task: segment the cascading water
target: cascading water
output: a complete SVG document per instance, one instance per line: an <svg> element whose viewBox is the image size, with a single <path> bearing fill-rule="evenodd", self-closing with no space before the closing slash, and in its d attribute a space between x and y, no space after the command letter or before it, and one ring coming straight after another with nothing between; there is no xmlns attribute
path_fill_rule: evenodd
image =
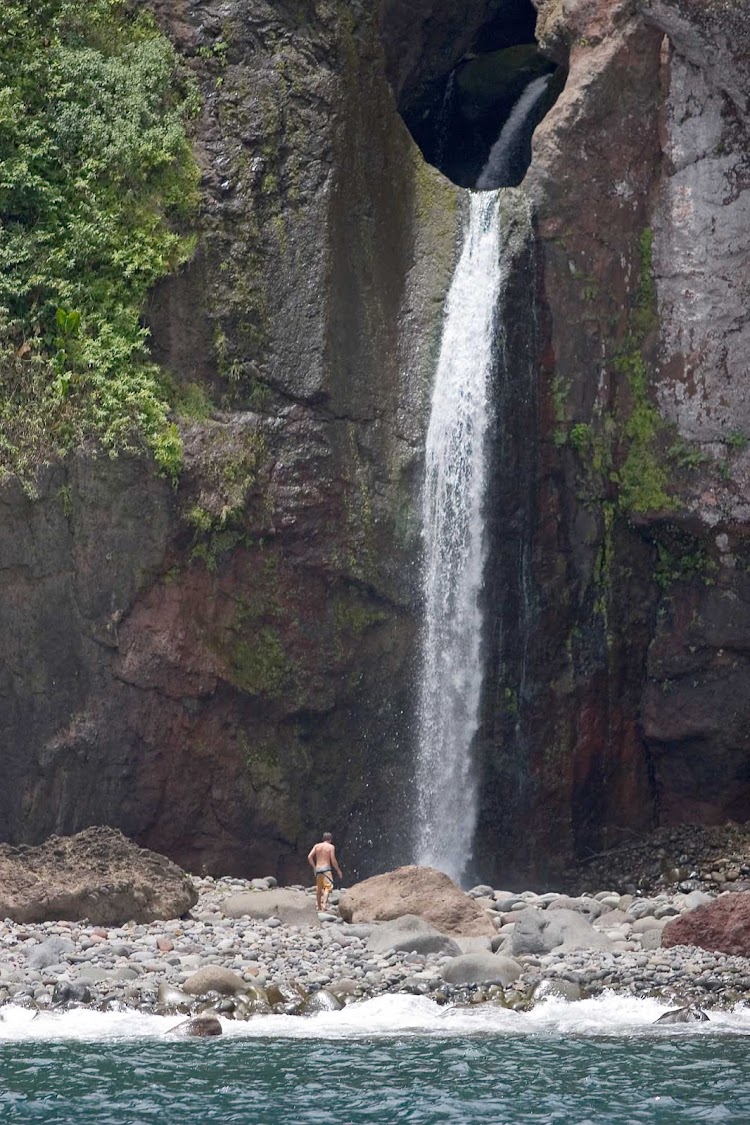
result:
<svg viewBox="0 0 750 1125"><path fill-rule="evenodd" d="M533 80L527 85L511 112L490 152L484 168L477 181L476 187L480 190L494 189L518 181L514 174L520 163L524 166L529 162L523 159L524 144L529 144L535 121L535 112L548 86L552 75L548 74Z"/></svg>
<svg viewBox="0 0 750 1125"><path fill-rule="evenodd" d="M476 820L476 784L470 747L478 727L482 682L481 645L482 615L479 601L484 569L483 505L485 488L489 385L492 369L495 316L500 286L500 228L497 192L471 194L468 229L448 297L427 439L423 510L425 607L417 779L418 796L416 862L438 868L459 880L469 859Z"/></svg>
<svg viewBox="0 0 750 1125"><path fill-rule="evenodd" d="M486 552L484 510L488 464L489 392L495 361L495 342L502 273L499 190L481 190L470 195L469 220L464 243L448 295L426 444L423 507L424 568L424 611L416 777L417 799L415 862L440 868L459 882L470 861L477 818L477 781L471 747L478 730L483 681L481 600ZM529 136L550 75L532 81L520 97L493 148L476 187L493 189L505 183L523 140Z"/></svg>

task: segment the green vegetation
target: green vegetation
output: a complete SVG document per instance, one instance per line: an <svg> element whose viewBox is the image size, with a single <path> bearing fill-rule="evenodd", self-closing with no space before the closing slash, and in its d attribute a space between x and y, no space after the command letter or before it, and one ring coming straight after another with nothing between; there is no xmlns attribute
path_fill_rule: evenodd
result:
<svg viewBox="0 0 750 1125"><path fill-rule="evenodd" d="M168 417L169 403L156 366L148 361L145 330L140 320L147 293L154 283L189 257L194 243L184 232L197 206L198 172L186 134L186 119L198 109L195 89L180 77L176 55L147 11L136 12L119 0L4 0L0 16L0 471L15 471L30 479L37 463L91 441L110 453L148 448L164 472L175 477L181 464L181 439Z"/></svg>
<svg viewBox="0 0 750 1125"><path fill-rule="evenodd" d="M652 231L646 227L639 240L639 278L633 306L629 314L627 335L613 362L615 371L625 379L630 394L625 421L604 412L590 423L576 422L568 428L564 423L564 404L559 403L561 380L557 389L553 385L553 403L557 424L554 441L558 445L569 445L577 454L585 467L587 480L586 498L595 501L607 495L609 481L617 485L618 506L624 514L671 510L677 505L667 491L673 452L679 464L696 463L696 452L684 443L663 450L667 428L649 394L649 373L644 353L644 343L657 325L656 290L652 260ZM617 447L625 451L619 467L614 469Z"/></svg>
<svg viewBox="0 0 750 1125"><path fill-rule="evenodd" d="M214 405L205 387L195 382L181 384L175 384L173 392L170 396L176 410L182 417L196 421L205 421L211 416L214 410Z"/></svg>
<svg viewBox="0 0 750 1125"><path fill-rule="evenodd" d="M503 688L502 697L502 710L505 715L509 717L514 717L518 715L519 711L519 706L518 695L515 689L507 686Z"/></svg>
<svg viewBox="0 0 750 1125"><path fill-rule="evenodd" d="M383 609L363 601L359 594L353 592L348 596L343 598L336 603L334 614L336 634L346 633L359 637L370 627L388 620L390 615Z"/></svg>
<svg viewBox="0 0 750 1125"><path fill-rule="evenodd" d="M616 371L627 376L632 398L631 412L624 429L628 445L625 459L615 477L619 485L620 505L627 511L638 512L673 509L676 503L666 492L669 476L664 458L659 455L656 443L664 424L656 408L648 396L648 378L646 365L639 347L633 345L615 360Z"/></svg>
<svg viewBox="0 0 750 1125"><path fill-rule="evenodd" d="M568 434L568 441L571 446L577 453L582 454L588 453L591 447L592 439L592 433L590 425L586 423L576 423L571 428Z"/></svg>
<svg viewBox="0 0 750 1125"><path fill-rule="evenodd" d="M709 557L705 545L696 540L688 541L684 531L676 541L657 543L657 559L654 574L656 583L662 591L668 591L674 583L682 580L699 579L707 585L713 584L717 564Z"/></svg>
<svg viewBox="0 0 750 1125"><path fill-rule="evenodd" d="M272 698L281 697L289 685L291 668L278 632L270 626L263 626L256 631L251 640L244 640L237 642L233 649L231 657L231 671L233 682L241 689L251 694L268 696Z"/></svg>
<svg viewBox="0 0 750 1125"><path fill-rule="evenodd" d="M674 465L680 468L691 469L696 469L709 463L711 459L699 448L679 437L667 450L667 454Z"/></svg>
<svg viewBox="0 0 750 1125"><path fill-rule="evenodd" d="M653 272L653 238L651 229L647 228L642 232L639 243L640 259L639 281L634 306L630 317L629 332L624 346L615 360L615 369L627 378L631 394L631 411L624 428L624 435L627 441L627 455L615 477L619 487L619 501L624 510L634 512L674 509L676 503L666 490L669 478L665 456L659 452L658 441L665 425L649 396L647 367L643 352L644 341L657 325L655 278Z"/></svg>
<svg viewBox="0 0 750 1125"><path fill-rule="evenodd" d="M743 452L747 449L748 443L748 439L746 435L739 431L732 431L725 437L724 442L729 449L738 453Z"/></svg>
<svg viewBox="0 0 750 1125"><path fill-rule="evenodd" d="M565 445L568 436L567 429L567 402L570 392L570 381L564 379L557 374L553 377L551 389L552 402L555 422L554 443L558 448Z"/></svg>
<svg viewBox="0 0 750 1125"><path fill-rule="evenodd" d="M185 520L194 530L193 543L190 553L190 560L201 560L208 571L214 574L217 569L219 557L226 552L233 550L244 538L245 534L242 522L242 509L223 509L220 515L215 516L208 510L198 505L193 505L184 516Z"/></svg>

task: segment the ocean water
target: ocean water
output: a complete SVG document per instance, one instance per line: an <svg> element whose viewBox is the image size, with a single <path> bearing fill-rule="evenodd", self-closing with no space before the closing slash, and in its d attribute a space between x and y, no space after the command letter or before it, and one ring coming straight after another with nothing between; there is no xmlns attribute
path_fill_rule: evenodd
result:
<svg viewBox="0 0 750 1125"><path fill-rule="evenodd" d="M84 1011L37 1015L17 1007L0 1010L0 1123L43 1122L53 1125L324 1125L464 1123L586 1125L636 1125L640 1123L750 1122L750 1009L712 1015L711 1022L673 1027L653 1025L665 1005L612 995L575 1004L552 1000L525 1015L487 1007L469 1010L439 1008L427 999L392 995L312 1018L260 1017L246 1024L224 1023L225 1036L209 1040L180 1040L168 1033L180 1018Z"/></svg>

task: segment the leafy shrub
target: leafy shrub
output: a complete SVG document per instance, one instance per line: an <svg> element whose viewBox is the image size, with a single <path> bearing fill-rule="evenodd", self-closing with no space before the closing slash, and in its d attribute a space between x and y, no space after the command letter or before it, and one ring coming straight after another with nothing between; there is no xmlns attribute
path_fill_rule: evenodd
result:
<svg viewBox="0 0 750 1125"><path fill-rule="evenodd" d="M3 0L0 17L0 469L30 475L36 462L92 441L110 452L148 448L166 473L177 473L182 449L156 365L149 363L141 314L149 287L189 257L194 244L184 231L197 205L198 172L186 133L186 120L196 107L196 92L180 75L176 55L148 12L133 13L117 0Z"/></svg>

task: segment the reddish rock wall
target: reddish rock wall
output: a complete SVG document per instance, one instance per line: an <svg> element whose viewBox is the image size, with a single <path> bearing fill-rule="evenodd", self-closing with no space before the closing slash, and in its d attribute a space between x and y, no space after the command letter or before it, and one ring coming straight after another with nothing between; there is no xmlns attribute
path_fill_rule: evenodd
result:
<svg viewBox="0 0 750 1125"><path fill-rule="evenodd" d="M531 470L536 517L528 534L532 614L523 677L509 683L502 650L494 673L495 725L485 749L491 767L482 828L484 847L491 849L496 824L504 825L495 851L497 870L550 872L559 857L603 848L632 831L687 820L713 823L750 817L746 604L748 333L746 290L747 236L747 59L750 25L747 15L719 4L598 2L540 3L538 33L543 48L570 70L564 91L535 134L533 163L523 185L534 201L539 243L538 287L543 314L540 349L537 457Z"/></svg>

